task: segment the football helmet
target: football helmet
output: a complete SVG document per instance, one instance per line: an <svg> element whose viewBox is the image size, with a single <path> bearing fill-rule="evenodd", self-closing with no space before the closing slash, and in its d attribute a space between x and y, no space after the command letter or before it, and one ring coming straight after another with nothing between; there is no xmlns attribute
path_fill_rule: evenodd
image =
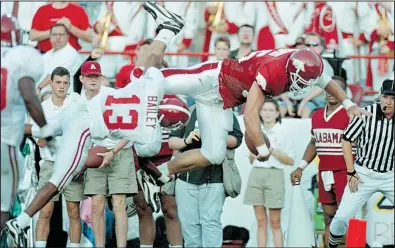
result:
<svg viewBox="0 0 395 248"><path fill-rule="evenodd" d="M159 107L158 116L159 121L161 126L168 130L176 130L183 127L189 120L190 116L190 112L188 107L185 102L181 100L181 99L174 95L165 95L162 100Z"/></svg>
<svg viewBox="0 0 395 248"><path fill-rule="evenodd" d="M19 39L21 38L18 21L17 20L14 16L10 15L2 15L1 18L1 46L4 47L13 47L19 45L21 40Z"/></svg>
<svg viewBox="0 0 395 248"><path fill-rule="evenodd" d="M321 75L323 71L323 62L320 55L309 49L305 48L294 51L287 61L286 68L287 72L290 82L289 91L296 93L308 90L308 89L317 84Z"/></svg>

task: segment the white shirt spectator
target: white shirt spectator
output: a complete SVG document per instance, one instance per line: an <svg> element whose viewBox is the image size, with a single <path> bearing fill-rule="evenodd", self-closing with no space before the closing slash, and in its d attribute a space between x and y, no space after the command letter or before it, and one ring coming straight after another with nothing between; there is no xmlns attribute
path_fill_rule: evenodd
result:
<svg viewBox="0 0 395 248"><path fill-rule="evenodd" d="M69 94L64 101L62 106L57 106L53 103L52 98L52 97L46 100L41 104L43 109L44 114L47 119L52 119L56 117L58 115L66 108L70 105L70 99ZM39 147L41 159L43 160L55 162L55 157L46 146L45 148ZM56 147L60 147L61 142L62 138L61 136L57 136L56 135L55 140ZM33 121L32 122L32 126L33 124L32 130L35 129L39 129L38 125Z"/></svg>
<svg viewBox="0 0 395 248"><path fill-rule="evenodd" d="M285 153L292 158L296 157L295 156L294 143L287 131L280 123L276 123L274 127L270 129L265 129L267 128L262 127L262 131L266 134L270 141L271 147L280 152ZM284 169L285 164L276 159L274 156L270 156L269 161L261 162L255 159L252 165L258 167L271 168Z"/></svg>
<svg viewBox="0 0 395 248"><path fill-rule="evenodd" d="M60 66L65 68L69 71L70 75L70 86L68 93L74 92L73 87L73 77L81 65L81 61L80 56L76 49L72 47L68 42L66 46L56 51L56 53L53 48L47 52L43 55L44 65L44 78L52 73L55 68ZM46 86L42 91L43 94L46 91L50 91L50 87Z"/></svg>

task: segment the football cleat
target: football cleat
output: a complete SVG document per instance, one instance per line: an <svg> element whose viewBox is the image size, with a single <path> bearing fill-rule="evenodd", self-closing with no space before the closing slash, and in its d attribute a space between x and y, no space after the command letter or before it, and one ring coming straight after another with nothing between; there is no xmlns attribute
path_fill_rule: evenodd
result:
<svg viewBox="0 0 395 248"><path fill-rule="evenodd" d="M146 11L153 16L158 26L156 30L157 34L161 29L167 29L172 31L176 34L178 34L184 26L185 22L180 16L171 12L164 8L165 7L160 6L154 2L145 2L143 6Z"/></svg>
<svg viewBox="0 0 395 248"><path fill-rule="evenodd" d="M153 212L158 213L160 210L159 192L160 190L158 186L156 184L155 179L144 171L140 169L137 173L137 179L141 189L142 189L144 196L145 200L150 207L152 208Z"/></svg>
<svg viewBox="0 0 395 248"><path fill-rule="evenodd" d="M25 230L21 229L17 223L16 219L12 219L12 220L7 221L5 226L2 232L2 236L8 233L12 238L13 240L13 246L20 248L21 247L26 248L27 246L27 234Z"/></svg>

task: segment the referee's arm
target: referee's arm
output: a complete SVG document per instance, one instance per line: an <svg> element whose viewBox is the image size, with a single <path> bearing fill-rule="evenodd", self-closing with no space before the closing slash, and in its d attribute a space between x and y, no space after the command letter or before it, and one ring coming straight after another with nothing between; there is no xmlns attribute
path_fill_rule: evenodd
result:
<svg viewBox="0 0 395 248"><path fill-rule="evenodd" d="M358 117L354 117L354 118L349 124L345 130L343 134L342 149L348 172L353 172L354 170L354 161L352 153L352 143L354 143L362 133L364 128L364 124L363 119Z"/></svg>

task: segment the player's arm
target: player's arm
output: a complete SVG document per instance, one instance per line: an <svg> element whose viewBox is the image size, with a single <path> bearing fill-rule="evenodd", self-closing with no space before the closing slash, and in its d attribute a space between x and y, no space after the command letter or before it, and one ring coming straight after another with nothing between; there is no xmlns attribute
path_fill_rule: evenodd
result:
<svg viewBox="0 0 395 248"><path fill-rule="evenodd" d="M245 124L246 132L257 149L259 156L264 157L268 157L270 154L268 147L264 140L261 129L261 121L259 115L259 113L264 103L265 98L264 94L256 82L255 81L250 89L248 94L244 112L244 120Z"/></svg>
<svg viewBox="0 0 395 248"><path fill-rule="evenodd" d="M35 93L35 84L32 78L28 77L24 77L19 80L18 85L19 90L26 106L28 112L33 119L39 126L40 128L44 127L47 123L45 118L41 104L36 94Z"/></svg>
<svg viewBox="0 0 395 248"><path fill-rule="evenodd" d="M334 97L340 102L341 102L347 111L351 119L355 116L361 117L363 115L367 116L371 116L371 113L367 112L367 111L356 106L355 102L354 104L349 98L348 100L346 93L332 78L325 74L323 74L319 80L318 86Z"/></svg>
<svg viewBox="0 0 395 248"><path fill-rule="evenodd" d="M291 183L294 184L299 184L301 181L302 173L305 168L312 162L317 155L316 148L315 139L312 137L304 153L303 158L298 166L298 168L291 173Z"/></svg>

